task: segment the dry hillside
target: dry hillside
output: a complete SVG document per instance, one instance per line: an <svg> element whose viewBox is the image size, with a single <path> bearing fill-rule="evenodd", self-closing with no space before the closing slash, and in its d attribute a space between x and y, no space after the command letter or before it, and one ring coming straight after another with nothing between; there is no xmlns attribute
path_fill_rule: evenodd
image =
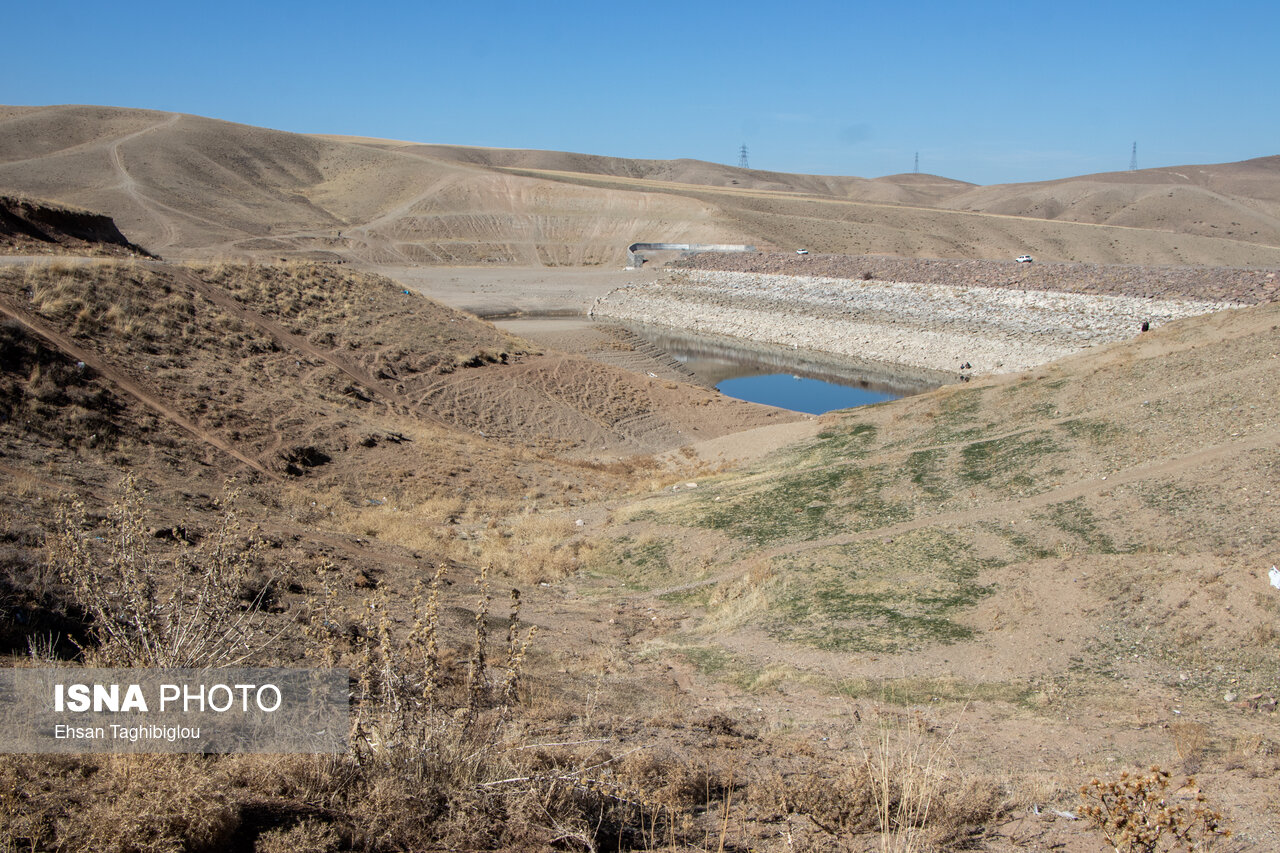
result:
<svg viewBox="0 0 1280 853"><path fill-rule="evenodd" d="M1248 851L1274 847L1274 825L1277 595L1266 582L1276 543L1276 305L1268 304L1187 321L1023 375L982 381L784 428L808 438L739 470L720 470L723 450L778 442L749 430L778 416L699 390L546 353L377 278L326 265L180 267L152 262L64 260L0 269L3 350L1 444L5 641L10 651L69 657L94 637L73 593L47 563L69 495L84 501L83 542L109 536L124 473L138 481L148 549L169 555L216 532L224 477L239 476L241 534L261 540L248 581L271 579L269 620L284 630L268 654L289 662L326 649L359 668L361 656L389 654L421 616L420 585L448 566L438 610L444 692L463 689L476 620L488 624L474 572L524 591L523 621L537 625L520 702L502 697L482 728L457 728L466 700L438 720L447 741L338 759L5 759L0 828L35 849L102 846L109 837L152 837L198 849L410 849L563 849L567 831L577 847L643 848L870 849L911 839L945 849L1101 851L1101 834L1076 814L1078 784L1154 763L1197 776L1200 790ZM894 794L931 810L897 824L875 811L873 785L931 778L927 793ZM689 446L674 473L639 455L627 426L645 422L653 449L735 429L748 431ZM487 757L482 764L435 761L445 747Z"/></svg>
<svg viewBox="0 0 1280 853"><path fill-rule="evenodd" d="M129 242L120 232L110 217L82 210L76 210L29 199L0 196L0 254L26 255L79 253L98 256L151 257L144 249Z"/></svg>
<svg viewBox="0 0 1280 853"><path fill-rule="evenodd" d="M1274 245L1280 236L1276 226L1280 208L1280 155L1236 163L1146 170L1083 176L1055 182L981 187L953 195L941 203L947 208L1075 222L1161 230Z"/></svg>
<svg viewBox="0 0 1280 853"><path fill-rule="evenodd" d="M546 266L621 263L626 246L635 241L740 242L774 248L917 257L1003 258L1029 251L1047 261L1264 266L1280 264L1280 229L1274 200L1280 185L1274 158L1235 164L1146 171L1022 186L975 187L929 175L901 175L872 179L780 174L691 161L643 161L554 152L496 150L292 134L184 115L102 107L0 108L0 189L108 213L134 239L163 255L176 257L303 258L357 261L368 265L489 263Z"/></svg>

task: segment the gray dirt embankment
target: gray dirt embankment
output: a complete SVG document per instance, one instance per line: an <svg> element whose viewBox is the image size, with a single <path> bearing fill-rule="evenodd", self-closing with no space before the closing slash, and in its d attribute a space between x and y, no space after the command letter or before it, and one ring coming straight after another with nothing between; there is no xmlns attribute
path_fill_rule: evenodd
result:
<svg viewBox="0 0 1280 853"><path fill-rule="evenodd" d="M1177 319L1240 306L1242 302L1100 293L1003 285L976 285L969 276L954 272L949 283L776 274L695 268L674 271L657 284L622 287L597 300L593 314L917 368L952 372L967 363L976 374L1020 372L1093 346L1135 336L1144 322L1157 326ZM933 266L930 277L939 277L941 269Z"/></svg>
<svg viewBox="0 0 1280 853"><path fill-rule="evenodd" d="M1019 264L1013 261L903 258L869 255L797 255L793 253L762 253L748 254L702 253L669 264L676 268L883 281L1007 288L1098 295L1114 295L1164 299L1190 299L1255 304L1280 301L1280 271L1274 270L1213 267L1154 267L1112 264L1052 263Z"/></svg>

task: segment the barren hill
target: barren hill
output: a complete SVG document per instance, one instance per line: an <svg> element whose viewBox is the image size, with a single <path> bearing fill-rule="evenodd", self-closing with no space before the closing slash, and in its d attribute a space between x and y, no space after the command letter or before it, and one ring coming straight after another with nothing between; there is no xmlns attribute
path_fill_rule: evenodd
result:
<svg viewBox="0 0 1280 853"><path fill-rule="evenodd" d="M110 217L82 210L76 210L33 200L0 195L0 254L55 254L78 251L93 255L150 256L144 249L129 242L120 232Z"/></svg>
<svg viewBox="0 0 1280 853"><path fill-rule="evenodd" d="M1216 166L1153 170L1020 186L976 187L929 175L899 175L872 179L784 174L692 161L633 160L556 152L486 149L285 133L185 115L100 107L0 107L0 189L105 212L133 239L166 256L352 260L366 265L495 263L539 266L621 264L626 245L638 241L746 243L772 248L905 256L1002 258L1028 252L1046 260L1125 263L1273 266L1280 264L1280 221L1275 158Z"/></svg>
<svg viewBox="0 0 1280 853"><path fill-rule="evenodd" d="M940 203L943 207L999 214L1170 231L1272 245L1280 242L1280 157L1267 157L1236 163L1099 174L1043 183L979 187L953 196Z"/></svg>
<svg viewBox="0 0 1280 853"><path fill-rule="evenodd" d="M672 183L775 191L855 200L933 203L962 192L973 185L931 175L902 175L873 179L850 177L797 174L742 168L692 159L662 160L630 159L544 150L478 148L465 146L392 143L398 150L414 152L422 156L492 168L574 173L642 179ZM354 140L381 147L387 144L376 140Z"/></svg>

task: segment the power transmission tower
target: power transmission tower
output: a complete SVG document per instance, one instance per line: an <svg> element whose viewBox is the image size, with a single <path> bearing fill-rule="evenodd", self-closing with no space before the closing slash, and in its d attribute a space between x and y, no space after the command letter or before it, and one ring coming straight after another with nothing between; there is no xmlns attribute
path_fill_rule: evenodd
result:
<svg viewBox="0 0 1280 853"><path fill-rule="evenodd" d="M1137 154L1137 144L1135 140L1133 144L1129 168L1130 171L1136 171L1138 167Z"/></svg>
<svg viewBox="0 0 1280 853"><path fill-rule="evenodd" d="M748 155L748 148L746 144L743 144L740 148L740 155L739 157L738 166L745 169L749 168Z"/></svg>
<svg viewBox="0 0 1280 853"><path fill-rule="evenodd" d="M918 150L915 154L914 171L915 174L919 174L919 155Z"/></svg>

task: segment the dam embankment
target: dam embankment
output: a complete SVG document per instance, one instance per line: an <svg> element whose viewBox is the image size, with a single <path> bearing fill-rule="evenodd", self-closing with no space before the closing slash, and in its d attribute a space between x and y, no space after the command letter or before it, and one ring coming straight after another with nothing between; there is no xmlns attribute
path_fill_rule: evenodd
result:
<svg viewBox="0 0 1280 853"><path fill-rule="evenodd" d="M1135 336L1144 322L1156 326L1177 319L1240 306L1238 301L1168 298L1018 288L1011 285L983 286L701 269L677 270L656 283L623 287L596 300L591 315L633 321L928 370L953 372L967 362L975 373L1009 373L1028 369L1089 347Z"/></svg>
<svg viewBox="0 0 1280 853"><path fill-rule="evenodd" d="M776 252L752 253L707 253L686 256L667 265L676 268L878 281L1007 288L1098 295L1130 296L1159 299L1185 299L1252 304L1280 301L1280 269L1189 266L1154 266L1058 262L1019 264L1012 260L907 258L876 255L797 254Z"/></svg>

